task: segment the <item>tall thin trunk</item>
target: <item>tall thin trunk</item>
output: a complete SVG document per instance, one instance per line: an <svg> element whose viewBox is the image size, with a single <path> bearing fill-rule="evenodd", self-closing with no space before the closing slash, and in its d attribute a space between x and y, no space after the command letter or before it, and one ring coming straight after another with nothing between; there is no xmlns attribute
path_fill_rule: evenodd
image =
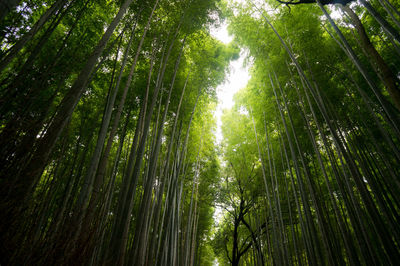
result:
<svg viewBox="0 0 400 266"><path fill-rule="evenodd" d="M322 209L317 198L315 189L315 185L311 176L310 171L308 167L305 162L303 154L299 145L293 124L291 113L288 107L286 99L284 95L281 87L278 81L275 72L275 78L278 84L285 107L288 113L289 121L291 126L295 141L299 154L300 159L307 178L307 183L314 206L315 207L318 219L318 224L321 234L325 250L328 256L327 258L329 264L340 264L333 255L333 251L330 242L332 241L327 237L329 237L328 233L331 228L327 228L327 223L325 217L323 216Z"/></svg>
<svg viewBox="0 0 400 266"><path fill-rule="evenodd" d="M374 82L364 67L346 39L329 14L322 5L319 0L316 0L318 4L339 37L347 54L367 82L369 86L374 93L385 112L388 117L396 127L398 119L394 116L385 103L385 100L379 89ZM298 62L294 58L294 62ZM293 61L294 56L291 56ZM302 73L301 76L305 76Z"/></svg>
<svg viewBox="0 0 400 266"><path fill-rule="evenodd" d="M9 198L12 203L5 206L0 206L4 217L8 222L3 224L0 231L2 238L6 235L5 232L10 232L9 227L16 219L26 198L30 196L40 177L57 140L67 124L82 94L85 90L90 77L98 59L115 29L133 0L126 0L122 5L118 13L107 29L100 41L76 80L69 91L65 96L62 101L59 109L51 124L47 130L43 138L39 141L36 149L29 163L22 168L19 175L20 178ZM6 176L2 176L1 179L10 179ZM7 242L6 238L1 241ZM4 203L4 196L2 200Z"/></svg>
<svg viewBox="0 0 400 266"><path fill-rule="evenodd" d="M176 62L175 68L168 95L164 108L164 113L162 118L160 122L156 140L152 155L149 159L149 171L146 182L144 188L144 193L141 205L139 209L139 213L141 216L136 226L134 242L133 248L133 252L137 254L134 257L136 265L143 265L144 261L144 253L146 246L145 234L146 230L143 229L144 225L143 222L147 221L149 213L148 211L150 206L153 184L155 176L155 172L157 168L158 157L160 152L162 141L164 126L167 116L169 108L169 104L174 86L175 80L183 51L185 41L184 39L180 53Z"/></svg>
<svg viewBox="0 0 400 266"><path fill-rule="evenodd" d="M341 6L342 9L348 14L351 19L352 23L356 29L359 35L362 46L371 60L374 65L376 65L382 77L382 81L387 89L393 102L400 112L400 90L398 86L398 80L389 67L374 47L366 33L361 21L351 8L348 6Z"/></svg>
<svg viewBox="0 0 400 266"><path fill-rule="evenodd" d="M176 153L174 165L170 175L169 184L167 192L166 197L168 199L173 192L175 187L172 185L177 182L177 179L182 172L183 177L185 174L186 169L184 166L185 159L188 140L191 126L201 92L201 89L199 89L195 103L190 117L186 131L185 139L181 145L181 149L177 148ZM163 217L161 220L160 232L158 242L155 258L156 263L158 264L160 252L162 256L166 253L162 252L164 248L161 246L163 238L162 232L164 232L162 229L164 224L165 218L170 216L169 214L170 210L168 209L168 205L169 201L167 200L165 202ZM167 213L168 210L168 215Z"/></svg>
<svg viewBox="0 0 400 266"><path fill-rule="evenodd" d="M306 219L306 224L307 234L311 241L310 256L311 254L310 260L311 259L310 263L316 265L325 260L321 252L314 222L313 220L309 203L309 199L303 179L302 171L300 169L298 161L300 156L300 161L302 164L303 168L305 168L297 138L296 133L293 128L292 118L289 115L289 125L291 126L294 142L294 144L290 132L287 127L286 119L283 113L282 107L280 105L278 97L275 90L275 86L272 80L272 78L270 75L271 83L274 92L275 98L281 118L282 122L284 126L287 137L289 144L290 150L295 168L297 179L299 186L300 194L302 201L304 210L304 214ZM294 145L295 144L297 149L300 153L297 157ZM305 171L305 169L302 170Z"/></svg>
<svg viewBox="0 0 400 266"><path fill-rule="evenodd" d="M257 147L259 159L261 161L262 173L268 203L268 207L266 209L266 215L267 217L269 213L271 217L272 227L272 233L275 244L276 244L276 235L277 231L275 228L275 217L273 209L273 205L271 199L268 183L267 182L265 164L263 158L258 140L256 127L253 116L252 115L253 127L253 128L255 135ZM265 127L266 139L269 146L269 141L267 129ZM271 161L269 155L269 147L268 149L268 162L271 163ZM270 169L272 172L272 168L270 164ZM273 261L275 261L275 259L273 256ZM268 229L268 224L266 226Z"/></svg>
<svg viewBox="0 0 400 266"><path fill-rule="evenodd" d="M360 0L360 1L362 4L368 11L388 33L400 44L400 36L399 32L386 21L373 7L368 1L364 0Z"/></svg>
<svg viewBox="0 0 400 266"><path fill-rule="evenodd" d="M81 220L86 213L86 208L89 208L90 212L88 216L85 218L87 226L91 221L92 217L97 201L100 188L103 182L101 175L96 175L99 166L100 158L111 117L112 112L124 69L128 59L128 55L133 39L136 26L136 22L133 27L130 39L125 51L124 58L121 67L120 73L114 90L107 104L106 110L103 119L103 124L98 139L98 146L93 155L89 170L87 174L88 188L85 198L82 202L83 204ZM127 95L141 50L148 29L150 25L155 8L154 7L150 15L144 30L140 41L127 79L114 120L112 130L110 133L106 149L103 156L108 157L111 147L119 122ZM105 167L107 161L103 161L101 167ZM94 192L89 203L88 201L92 191ZM90 204L87 206L84 204ZM82 223L78 221L80 225Z"/></svg>
<svg viewBox="0 0 400 266"><path fill-rule="evenodd" d="M108 28L89 59L71 88L62 101L58 112L43 138L39 141L35 153L30 161L21 172L20 176L24 176L24 180L20 182L19 187L15 189L15 197L13 197L17 202L22 198L28 196L30 192L37 182L47 162L48 157L53 149L56 142L66 125L82 94L86 89L88 81L96 63L116 27L130 4L134 0L126 0L120 9L118 13Z"/></svg>
<svg viewBox="0 0 400 266"><path fill-rule="evenodd" d="M127 202L128 191L134 165L137 152L137 146L140 139L142 135L148 102L149 91L152 78L153 64L151 64L150 67L147 83L146 93L142 102L135 130L133 141L131 144L127 166L123 173L124 173L122 181L122 190L119 197L116 213L116 217L120 217L124 207L125 202ZM159 67L158 80L161 75L161 71L163 64L166 46L164 45ZM121 224L120 218L116 218L113 225L112 234L121 227L120 222Z"/></svg>
<svg viewBox="0 0 400 266"><path fill-rule="evenodd" d="M63 7L69 0L57 0L40 18L32 27L29 32L22 36L14 46L8 51L7 55L2 58L0 62L0 74L7 66L18 54L20 50L24 47L26 43L30 41L43 26L53 15L57 13L59 9ZM8 3L3 3L6 5L9 7ZM2 20L0 12L0 21Z"/></svg>
<svg viewBox="0 0 400 266"><path fill-rule="evenodd" d="M200 169L200 154L202 146L203 140L203 134L204 130L202 130L200 140L200 142L197 153L194 174L193 172L192 186L191 197L188 212L188 216L185 235L186 235L185 241L184 260L184 265L190 265L191 251L190 253L193 234L193 224L197 206L197 198L196 194L199 175ZM193 204L195 205L194 210L193 209Z"/></svg>
<svg viewBox="0 0 400 266"><path fill-rule="evenodd" d="M134 35L135 29L134 31L135 26L134 26L127 46L125 50L122 62L121 67L120 73L115 88L111 82L112 89L107 98L105 110L103 116L101 125L97 139L96 145L89 164L86 174L84 183L81 189L81 193L78 199L76 209L75 215L77 216L76 221L73 227L75 228L74 233L77 237L79 235L82 224L82 220L86 213L88 206L88 202L92 192L95 174L97 169L107 132L112 112L119 87L119 83L127 61L128 57L128 52L130 48Z"/></svg>

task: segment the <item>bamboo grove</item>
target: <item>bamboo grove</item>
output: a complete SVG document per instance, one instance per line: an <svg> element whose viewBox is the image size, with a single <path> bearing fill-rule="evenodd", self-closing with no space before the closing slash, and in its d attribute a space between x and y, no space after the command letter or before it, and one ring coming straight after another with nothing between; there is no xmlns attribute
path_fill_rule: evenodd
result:
<svg viewBox="0 0 400 266"><path fill-rule="evenodd" d="M299 5L308 1L285 2L288 6L280 6L274 9L279 3L255 1L239 6L232 3L228 18L230 28L239 44L248 49L249 59L252 63L251 79L246 88L236 95L234 109L225 111L223 118L223 149L225 167L222 171L218 202L226 211L215 235L214 245L220 264L239 265L397 265L399 260L399 158L399 110L396 95L399 91L399 41L394 35L398 34L398 2L378 1L362 1L345 6L336 6L336 20L330 16L332 9L315 0L313 5Z"/></svg>
<svg viewBox="0 0 400 266"><path fill-rule="evenodd" d="M203 264L199 255L207 252L205 233L211 230L213 194L209 192L215 178L218 164L214 152L214 122L212 111L216 105L215 87L223 80L230 60L237 57L237 48L224 45L210 36L208 28L219 16L215 1L132 1L57 0L53 1L24 1L1 19L1 219L1 265L8 265L157 265L184 265ZM4 1L10 5L15 1Z"/></svg>
<svg viewBox="0 0 400 266"><path fill-rule="evenodd" d="M0 214L0 265L238 265L396 265L400 259L400 91L399 87L400 53L400 2L387 0L331 1L301 1L145 0L96 1L84 0L8 0L0 2ZM224 81L230 61L238 58L240 49L245 50L251 67L251 78L247 86L235 95L235 106L222 115L222 142L218 145L215 135L216 87ZM209 33L224 18L235 39L229 44L223 44Z"/></svg>

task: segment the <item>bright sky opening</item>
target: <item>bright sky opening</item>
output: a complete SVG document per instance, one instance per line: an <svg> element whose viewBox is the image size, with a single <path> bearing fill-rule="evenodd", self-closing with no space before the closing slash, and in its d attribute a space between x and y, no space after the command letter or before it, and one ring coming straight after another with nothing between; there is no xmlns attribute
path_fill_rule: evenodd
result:
<svg viewBox="0 0 400 266"><path fill-rule="evenodd" d="M247 83L250 78L249 73L249 67L244 67L245 53L242 49L238 59L230 63L230 72L227 77L225 82L219 86L218 86L217 90L218 104L217 109L215 113L217 120L217 130L216 134L217 142L220 143L222 139L221 124L222 126L221 118L223 109L230 109L233 105L233 95L241 89L245 87ZM226 44L232 41L233 37L228 34L227 28L227 24L223 23L219 28L215 28L211 30L211 34L216 38L222 42Z"/></svg>

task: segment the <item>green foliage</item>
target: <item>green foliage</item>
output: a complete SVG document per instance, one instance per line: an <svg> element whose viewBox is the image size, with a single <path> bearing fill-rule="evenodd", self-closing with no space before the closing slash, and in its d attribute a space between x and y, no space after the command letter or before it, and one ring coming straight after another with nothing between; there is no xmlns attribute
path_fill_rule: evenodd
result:
<svg viewBox="0 0 400 266"><path fill-rule="evenodd" d="M220 265L341 265L394 264L399 261L400 232L398 228L400 203L399 169L400 153L399 114L386 90L382 75L369 54L364 51L352 26L344 16L335 19L366 71L362 74L332 36L336 36L317 5L296 5L289 9L273 0L242 3L214 0L133 1L103 47L102 39L125 1L65 0L37 31L31 31L56 1L24 0L0 22L0 195L0 211L4 217L0 230L1 255L0 265L85 264L102 265L112 261L119 265L214 265L216 259ZM216 142L216 87L224 81L231 61L237 59L242 49L247 51L252 77L246 87L236 94L234 108L223 111L222 144ZM400 67L399 45L363 7L354 2L352 8L360 18L372 44L397 78ZM386 0L368 1L397 31L400 18ZM210 28L224 21L228 22L234 41L225 45L210 35ZM366 83L365 76L378 85L375 91ZM222 211L222 220L216 221L215 213Z"/></svg>
<svg viewBox="0 0 400 266"><path fill-rule="evenodd" d="M346 262L364 260L362 247L356 247L358 255L345 253L345 246L358 241L357 228L364 228L365 224L359 225L350 214L358 208L347 202L347 198L354 196L362 203L369 197L379 200L378 188L368 181L357 182L358 175L369 176L373 179L390 182L389 174L391 167L373 155L376 148L386 150L390 154L387 159L395 157L394 147L381 139L376 126L386 128L397 144L399 136L390 121L383 121L379 110L383 106L377 102L361 74L327 31L333 32L317 5L278 6L274 0L263 6L261 2L254 1L246 4L223 3L223 10L229 22L229 31L234 34L236 44L248 50L248 61L252 62L251 79L246 87L235 95L235 105L232 110L225 110L223 118L223 166L219 200L226 212L215 235L213 247L221 265L231 264L234 233L234 214L239 212L241 194L245 198L254 200L254 206L247 215L253 219L252 228L257 228L257 220L267 222L269 228L257 232L257 240L264 244L262 252L252 246L253 253L242 258L242 264L254 265L260 253L264 256L264 264L341 263L328 243L337 243ZM397 46L389 43L379 24L360 7L355 6L374 45L383 56L392 55L385 59L397 73L398 64L394 51ZM338 20L341 29L359 55L372 80L382 85L368 55L363 54L346 19L342 17ZM239 227L239 240L247 238L248 230ZM365 206L362 212L374 212L374 206ZM372 178L371 172L382 171L387 173ZM364 194L362 182L368 183L369 193ZM281 36L281 41L268 24L267 19ZM369 169L365 160L378 163ZM343 179L351 186L350 190L344 190ZM292 59L281 43L286 43L292 55ZM373 3L382 14L383 10L378 1ZM357 145L365 142L374 142L370 147ZM382 201L376 208L381 212L385 207ZM353 236L350 241L343 235L344 231ZM370 97L367 103L363 97L360 90ZM392 109L388 112L398 118L398 112ZM372 241L377 235L370 234L367 241ZM344 221L339 227L334 221ZM255 180L248 181L252 172ZM349 169L347 165L354 165L355 169ZM349 226L349 231L340 226ZM392 223L388 220L384 220L387 225ZM387 243L386 250L392 249Z"/></svg>

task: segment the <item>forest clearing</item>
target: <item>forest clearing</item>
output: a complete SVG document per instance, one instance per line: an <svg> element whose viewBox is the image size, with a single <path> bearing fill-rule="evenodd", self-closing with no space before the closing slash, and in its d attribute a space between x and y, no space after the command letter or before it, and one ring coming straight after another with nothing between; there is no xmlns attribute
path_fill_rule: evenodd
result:
<svg viewBox="0 0 400 266"><path fill-rule="evenodd" d="M396 0L120 0L1 0L0 8L0 265L183 265L250 265L399 265L400 257L400 2Z"/></svg>

